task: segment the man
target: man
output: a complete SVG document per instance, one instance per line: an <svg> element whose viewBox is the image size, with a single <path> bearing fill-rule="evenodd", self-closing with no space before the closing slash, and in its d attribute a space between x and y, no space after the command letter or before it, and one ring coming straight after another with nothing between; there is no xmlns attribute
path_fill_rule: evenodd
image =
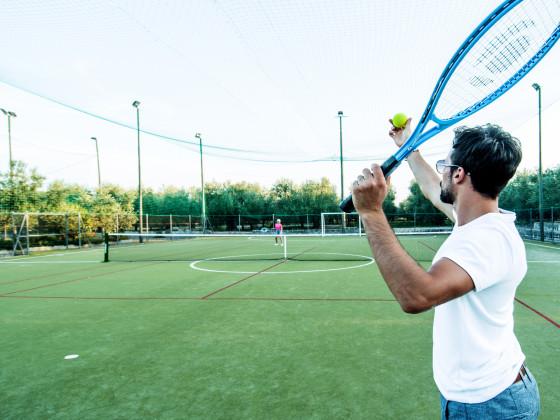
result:
<svg viewBox="0 0 560 420"><path fill-rule="evenodd" d="M373 164L371 170L365 169L353 184L353 202L363 222L367 238L383 278L405 312L418 313L435 307L433 334L433 364L434 378L441 394L441 415L445 419L466 418L480 419L537 418L540 404L536 381L524 364L525 357L513 332L513 304L515 292L527 269L524 245L514 225L515 214L498 209L498 196L514 174L521 159L521 148L518 140L495 125L457 129L451 150L445 160L436 163L441 179L416 150L406 159L425 196L456 224L452 233L437 253L429 270L425 271L402 248L383 214L382 203L389 190L390 176L386 181L379 166ZM392 128L390 134L399 147L411 136L410 118L403 129Z"/></svg>

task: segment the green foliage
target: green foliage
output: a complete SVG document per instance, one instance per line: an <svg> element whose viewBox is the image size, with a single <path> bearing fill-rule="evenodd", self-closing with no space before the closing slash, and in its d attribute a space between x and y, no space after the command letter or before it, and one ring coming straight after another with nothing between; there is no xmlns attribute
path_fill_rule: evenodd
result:
<svg viewBox="0 0 560 420"><path fill-rule="evenodd" d="M537 170L530 171L525 170L517 173L510 183L506 187L500 196L500 207L510 210L521 209L539 208L539 179ZM560 190L557 185L560 185L560 165L559 167L546 169L542 174L543 194L543 208L555 207L560 205Z"/></svg>
<svg viewBox="0 0 560 420"><path fill-rule="evenodd" d="M446 224L447 217L436 208L423 194L418 183L413 179L409 188L410 194L399 206L399 212L403 214L410 214L414 215L416 223L422 225L433 225L437 226Z"/></svg>
<svg viewBox="0 0 560 420"><path fill-rule="evenodd" d="M41 187L45 177L38 174L35 168L28 172L27 166L23 161L12 161L11 171L4 173L0 173L0 209L10 212L31 211L40 211L38 204L29 198L34 196Z"/></svg>

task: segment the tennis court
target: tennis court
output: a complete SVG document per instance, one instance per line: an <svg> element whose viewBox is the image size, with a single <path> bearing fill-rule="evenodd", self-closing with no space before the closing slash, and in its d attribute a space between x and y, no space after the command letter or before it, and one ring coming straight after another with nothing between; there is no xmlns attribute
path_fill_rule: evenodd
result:
<svg viewBox="0 0 560 420"><path fill-rule="evenodd" d="M408 418L431 419L439 417L439 395L431 374L431 333L433 310L419 315L403 314L380 276L364 238L327 238L331 245L311 238L286 238L288 258L283 258L284 247L274 245L273 237L220 238L216 244L204 238L181 241L149 240L131 254L134 243L123 243L110 248L110 262L103 264L104 248L46 253L0 260L0 315L2 320L0 417L8 419L36 418L294 418ZM539 381L542 407L540 419L556 419L560 408L556 393L560 386L557 369L560 344L558 278L560 247L526 241L529 271L517 294L515 308L516 332L527 358L527 364ZM442 238L436 236L414 237L406 247L411 253L423 249L416 258L425 268ZM298 254L318 254L310 259L291 258ZM162 245L168 248L163 252L146 251ZM348 254L355 257L324 256L328 254ZM127 250L120 258L116 248ZM267 254L266 258L241 257Z"/></svg>

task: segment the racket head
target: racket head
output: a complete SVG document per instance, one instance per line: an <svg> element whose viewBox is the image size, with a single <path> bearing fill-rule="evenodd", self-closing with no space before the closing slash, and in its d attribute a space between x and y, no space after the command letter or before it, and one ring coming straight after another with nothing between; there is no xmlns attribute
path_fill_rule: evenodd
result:
<svg viewBox="0 0 560 420"><path fill-rule="evenodd" d="M441 75L423 114L411 137L394 156L400 162L423 143L443 130L480 110L500 97L524 77L546 54L560 38L560 0L507 0L490 14L470 35L453 56ZM429 130L424 132L430 122L437 124Z"/></svg>

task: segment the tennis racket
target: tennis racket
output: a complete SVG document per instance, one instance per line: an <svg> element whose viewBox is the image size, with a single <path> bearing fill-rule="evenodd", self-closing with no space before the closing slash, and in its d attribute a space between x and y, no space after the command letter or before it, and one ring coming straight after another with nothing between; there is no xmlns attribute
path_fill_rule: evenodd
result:
<svg viewBox="0 0 560 420"><path fill-rule="evenodd" d="M470 35L454 55L444 70L437 83L426 108L419 122L411 136L394 155L387 159L380 167L386 177L391 174L400 164L407 157L422 144L449 127L480 110L500 97L525 76L547 53L560 37L560 0L507 0L487 17ZM344 213L355 211L351 195L339 204Z"/></svg>

